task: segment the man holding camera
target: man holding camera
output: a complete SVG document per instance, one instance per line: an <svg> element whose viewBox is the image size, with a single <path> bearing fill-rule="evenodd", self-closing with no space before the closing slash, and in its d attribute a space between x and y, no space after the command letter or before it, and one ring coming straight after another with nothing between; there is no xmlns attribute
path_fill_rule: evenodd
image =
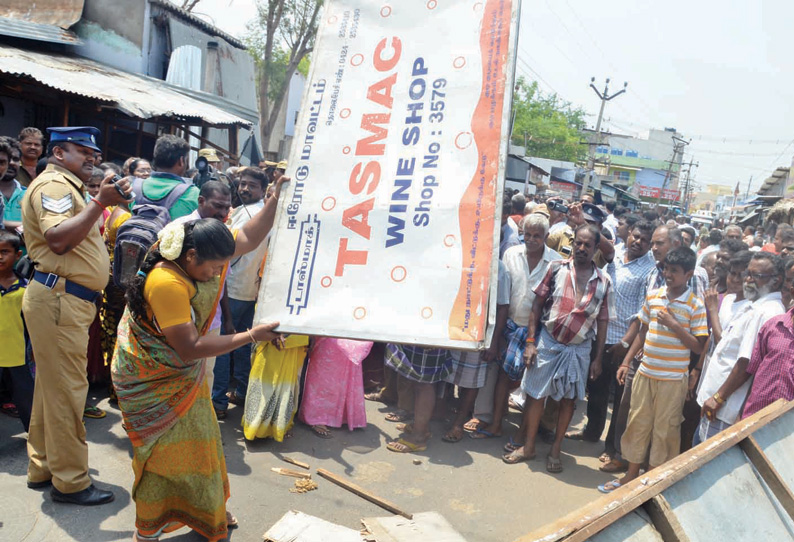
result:
<svg viewBox="0 0 794 542"><path fill-rule="evenodd" d="M94 171L95 155L101 151L96 143L101 133L94 127L50 128L49 163L45 171L32 182L23 199L22 218L29 255L36 266L36 271L25 293L22 306L36 362L35 386L28 441L29 462L27 486L34 489L52 486L51 494L54 501L85 505L95 505L113 501L113 493L95 488L88 473L88 449L82 420L88 388L86 371L87 361L88 330L96 314L96 302L108 280L109 257L96 223L106 207L123 203L130 197L130 184L125 178L114 184L112 170L105 175L97 195L86 201L84 184Z"/></svg>

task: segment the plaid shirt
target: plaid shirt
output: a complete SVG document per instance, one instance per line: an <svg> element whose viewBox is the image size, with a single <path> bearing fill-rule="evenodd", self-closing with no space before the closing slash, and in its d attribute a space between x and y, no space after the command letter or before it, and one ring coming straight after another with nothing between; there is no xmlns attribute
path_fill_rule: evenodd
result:
<svg viewBox="0 0 794 542"><path fill-rule="evenodd" d="M794 399L794 343L794 308L784 314L772 317L761 327L747 370L754 378L745 405L742 417L745 418L764 408L779 398L790 400Z"/></svg>
<svg viewBox="0 0 794 542"><path fill-rule="evenodd" d="M573 259L550 262L545 276L534 290L536 296L546 298L541 320L551 336L558 342L564 344L579 344L586 340L591 340L595 335L596 322L600 321L605 326L615 313L611 281L609 276L592 264L593 273L578 304L576 300L576 273Z"/></svg>
<svg viewBox="0 0 794 542"><path fill-rule="evenodd" d="M610 321L607 333L606 344L617 344L623 339L631 323L637 316L642 307L647 295L648 287L648 276L655 268L655 262L650 252L627 263L624 262L625 250L625 245L623 250L617 251L613 260L606 266L606 271L610 278L614 289L615 309L614 317Z"/></svg>

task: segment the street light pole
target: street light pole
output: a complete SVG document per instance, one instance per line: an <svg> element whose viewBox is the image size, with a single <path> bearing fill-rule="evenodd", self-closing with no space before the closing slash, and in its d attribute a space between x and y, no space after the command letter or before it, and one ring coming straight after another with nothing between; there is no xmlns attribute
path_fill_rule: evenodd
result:
<svg viewBox="0 0 794 542"><path fill-rule="evenodd" d="M600 144L601 126L606 103L607 102L626 92L628 83L624 82L623 88L616 93L610 96L608 86L610 82L610 78L606 79L603 93L598 90L595 85L595 77L591 77L591 81L590 86L599 98L601 102L600 108L595 129L596 135L595 142L590 143L589 147L588 160L587 164L588 172L584 179L582 189L582 195L586 194L589 187L592 182L592 178L594 174L596 147Z"/></svg>

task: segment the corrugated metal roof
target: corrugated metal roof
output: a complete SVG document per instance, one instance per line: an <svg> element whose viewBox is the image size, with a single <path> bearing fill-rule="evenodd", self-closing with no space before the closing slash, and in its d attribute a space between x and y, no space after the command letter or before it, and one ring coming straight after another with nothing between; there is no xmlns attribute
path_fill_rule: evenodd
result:
<svg viewBox="0 0 794 542"><path fill-rule="evenodd" d="M54 25L40 24L19 19L0 17L0 35L39 41L77 45L83 43L73 32L66 30Z"/></svg>
<svg viewBox="0 0 794 542"><path fill-rule="evenodd" d="M230 44L240 49L248 49L243 42L204 20L189 12L166 0L150 0L150 4L162 7L170 12L187 21L211 35L221 37Z"/></svg>
<svg viewBox="0 0 794 542"><path fill-rule="evenodd" d="M84 0L3 0L0 4L0 16L46 25L53 25L65 29L69 28L80 20L84 6Z"/></svg>
<svg viewBox="0 0 794 542"><path fill-rule="evenodd" d="M170 117L182 120L200 119L212 125L241 125L250 127L252 123L215 106L187 96L171 89L162 81L144 76L127 73L87 59L54 54L45 54L15 48L0 44L0 73L29 77L47 86L69 93L111 103L116 108L133 117L144 119L156 117Z"/></svg>

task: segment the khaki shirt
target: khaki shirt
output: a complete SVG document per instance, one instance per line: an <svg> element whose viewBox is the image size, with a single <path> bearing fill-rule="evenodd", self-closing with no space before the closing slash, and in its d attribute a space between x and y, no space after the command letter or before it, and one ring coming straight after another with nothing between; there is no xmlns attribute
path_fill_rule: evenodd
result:
<svg viewBox="0 0 794 542"><path fill-rule="evenodd" d="M564 258L569 258L572 254L572 248L574 236L573 231L570 227L567 226L549 234L546 240L546 245L553 250L559 253Z"/></svg>
<svg viewBox="0 0 794 542"><path fill-rule="evenodd" d="M51 251L44 236L48 230L77 215L86 207L83 184L80 179L66 169L50 163L44 172L35 179L26 192L22 205L22 218L26 245L30 257L36 264L36 270L47 273L54 273L78 284L96 291L102 290L108 282L109 256L98 227L92 228L88 235L75 247L64 255L58 255Z"/></svg>

